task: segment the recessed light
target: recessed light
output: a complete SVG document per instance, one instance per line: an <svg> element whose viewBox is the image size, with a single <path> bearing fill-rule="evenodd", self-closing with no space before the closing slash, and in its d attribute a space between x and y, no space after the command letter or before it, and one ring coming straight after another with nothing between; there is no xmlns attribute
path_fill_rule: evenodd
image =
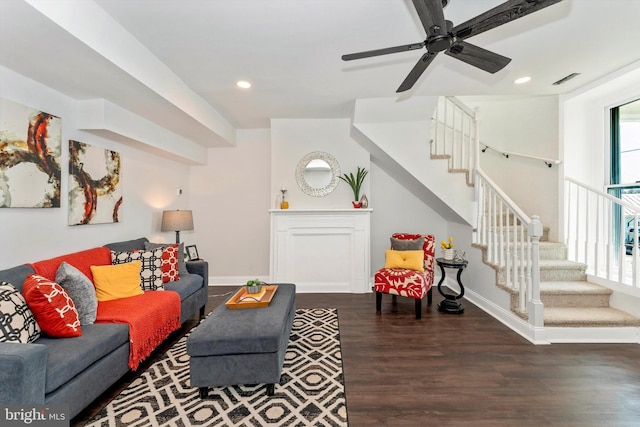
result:
<svg viewBox="0 0 640 427"><path fill-rule="evenodd" d="M243 80L239 81L235 84L239 87L245 89L251 88L251 83L247 81L241 81Z"/></svg>
<svg viewBox="0 0 640 427"><path fill-rule="evenodd" d="M531 77L527 76L523 76L525 77L521 77L515 80L514 79L514 84L516 84L518 85L527 83L531 81Z"/></svg>

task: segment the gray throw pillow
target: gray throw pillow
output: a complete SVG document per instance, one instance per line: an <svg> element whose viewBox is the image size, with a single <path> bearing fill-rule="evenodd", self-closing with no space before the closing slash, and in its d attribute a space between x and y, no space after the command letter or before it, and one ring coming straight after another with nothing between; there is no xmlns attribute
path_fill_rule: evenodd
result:
<svg viewBox="0 0 640 427"><path fill-rule="evenodd" d="M62 288L66 290L76 307L81 325L93 324L96 319L97 307L98 303L95 288L92 282L79 270L66 262L62 262L58 268L55 280Z"/></svg>
<svg viewBox="0 0 640 427"><path fill-rule="evenodd" d="M391 237L390 239L391 243L391 249L399 251L416 250L423 250L423 247L425 240L424 236L414 240L403 240Z"/></svg>
<svg viewBox="0 0 640 427"><path fill-rule="evenodd" d="M187 270L184 255L184 242L180 242L178 250L178 271L179 275L189 274ZM144 242L145 250L150 250L160 248L166 248L175 244L169 243L160 243Z"/></svg>

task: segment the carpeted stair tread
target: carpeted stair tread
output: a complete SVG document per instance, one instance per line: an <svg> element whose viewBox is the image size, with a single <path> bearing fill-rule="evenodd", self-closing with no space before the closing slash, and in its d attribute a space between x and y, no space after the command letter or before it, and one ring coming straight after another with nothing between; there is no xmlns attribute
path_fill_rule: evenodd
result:
<svg viewBox="0 0 640 427"><path fill-rule="evenodd" d="M544 309L544 322L545 326L567 327L607 327L640 326L640 319L630 314L613 308L605 307L590 307L572 308L550 307Z"/></svg>
<svg viewBox="0 0 640 427"><path fill-rule="evenodd" d="M586 264L572 261L564 260L548 260L540 259L539 262L540 269L554 269L561 270L559 269L570 270L586 270L587 266Z"/></svg>
<svg viewBox="0 0 640 427"><path fill-rule="evenodd" d="M590 282L582 281L552 281L550 282L540 282L540 290L541 294L571 295L580 294L591 294L608 295L612 294L612 290L608 288Z"/></svg>

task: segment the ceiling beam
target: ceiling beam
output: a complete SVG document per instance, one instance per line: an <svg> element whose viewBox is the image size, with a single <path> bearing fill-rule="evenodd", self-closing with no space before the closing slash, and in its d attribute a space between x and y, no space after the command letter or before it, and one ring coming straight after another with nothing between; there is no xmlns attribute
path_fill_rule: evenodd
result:
<svg viewBox="0 0 640 427"><path fill-rule="evenodd" d="M210 146L221 145L235 145L236 128L192 89L148 49L92 0L75 1L71 0L24 0L30 5L70 34L173 105L198 123L211 131L214 140ZM220 139L227 143L220 144Z"/></svg>

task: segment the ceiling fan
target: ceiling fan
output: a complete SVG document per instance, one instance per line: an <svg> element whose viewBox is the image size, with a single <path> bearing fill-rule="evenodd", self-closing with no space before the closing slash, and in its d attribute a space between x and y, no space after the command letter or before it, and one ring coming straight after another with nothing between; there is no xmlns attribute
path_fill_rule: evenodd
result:
<svg viewBox="0 0 640 427"><path fill-rule="evenodd" d="M442 50L446 54L490 73L495 73L505 67L511 59L466 42L465 39L507 23L557 3L563 0L509 0L457 26L453 26L452 22L444 19L443 8L447 5L449 0L412 0L427 35L425 41L416 43L343 55L342 60L346 61L400 52L420 49L425 47L427 51L409 73L396 92L402 92L411 88L437 55Z"/></svg>

